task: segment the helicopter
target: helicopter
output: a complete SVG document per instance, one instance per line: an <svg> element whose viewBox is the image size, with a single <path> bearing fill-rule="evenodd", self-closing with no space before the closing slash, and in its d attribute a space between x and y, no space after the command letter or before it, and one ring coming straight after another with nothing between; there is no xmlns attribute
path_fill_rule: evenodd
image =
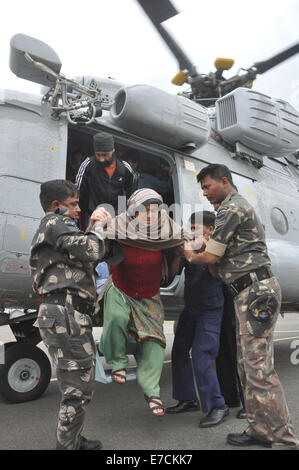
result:
<svg viewBox="0 0 299 470"><path fill-rule="evenodd" d="M174 95L148 85L127 86L115 80L89 76L67 78L61 72L62 64L56 52L44 42L23 34L13 36L10 43L10 69L18 77L41 85L43 93L42 97L26 93L6 90L1 94L0 108L1 124L0 193L0 325L9 325L17 341L4 344L5 362L0 365L0 391L5 398L13 402L22 402L39 397L47 388L51 375L51 367L48 358L37 346L41 339L37 328L33 326L39 305L39 298L32 293L29 269L29 254L31 241L43 215L39 200L40 183L48 180L66 178L72 168L74 153L93 155L92 136L100 130L113 134L117 156L121 159L135 150L141 156L139 170L161 176L167 167L172 172L169 204L175 204L175 208L186 206L208 210L215 210L202 194L195 175L209 163L222 163L229 167L238 190L251 204L263 222L273 271L281 285L283 298L282 311L299 311L299 114L287 101L272 98L253 89L252 85L257 76L264 73L299 52L299 43L265 61L256 63L242 73L227 79L223 78L223 72L230 69L233 63L231 59L218 58L215 62L216 71L208 74L200 74L192 62L162 24L178 12L169 0L136 0L178 61L180 70L172 82L179 86L188 84L191 89ZM176 319L182 306L183 275L176 277L170 285L161 288L161 296L166 308L166 319ZM186 224L191 212L180 214L182 225Z"/></svg>

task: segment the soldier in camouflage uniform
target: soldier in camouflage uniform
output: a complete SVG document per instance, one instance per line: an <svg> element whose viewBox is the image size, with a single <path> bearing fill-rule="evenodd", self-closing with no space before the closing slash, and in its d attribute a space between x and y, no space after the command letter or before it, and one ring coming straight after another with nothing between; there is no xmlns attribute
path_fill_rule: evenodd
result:
<svg viewBox="0 0 299 470"><path fill-rule="evenodd" d="M105 254L105 244L103 240L101 223L96 223L89 233L80 232L76 224L80 214L78 189L72 183L62 180L54 180L41 184L40 202L46 213L32 241L30 257L30 266L34 292L41 296L41 302L35 326L38 326L42 339L47 346L57 372L58 384L62 394L57 430L57 449L101 449L101 441L90 441L81 436L87 404L91 401L95 366L95 348L92 332L92 323L91 316L96 296L94 267ZM109 214L102 208L94 221L104 219Z"/></svg>
<svg viewBox="0 0 299 470"><path fill-rule="evenodd" d="M223 165L214 164L203 168L197 177L202 187L204 196L213 204L220 203L217 213L215 229L205 247L197 254L191 251L185 252L185 256L191 258L193 263L208 263L211 271L226 283L234 295L238 360L238 370L243 391L249 427L241 434L229 434L227 438L230 444L240 446L259 445L271 448L272 443L286 445L290 448L299 449L299 443L294 435L283 390L274 368L273 351L273 335L281 304L281 291L277 280L270 271L271 262L267 252L263 227L251 205L235 190L229 169Z"/></svg>

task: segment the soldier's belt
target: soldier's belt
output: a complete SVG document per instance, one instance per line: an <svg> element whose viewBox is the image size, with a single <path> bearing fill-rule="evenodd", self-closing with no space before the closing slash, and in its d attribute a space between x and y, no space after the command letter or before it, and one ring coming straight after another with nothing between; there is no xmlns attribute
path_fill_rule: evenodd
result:
<svg viewBox="0 0 299 470"><path fill-rule="evenodd" d="M71 303L74 309L84 314L91 315L94 309L94 304L86 301L75 295L60 293L50 293L48 294L43 294L41 297L41 303L50 304L54 304L64 306L66 305L66 297L71 298Z"/></svg>
<svg viewBox="0 0 299 470"><path fill-rule="evenodd" d="M253 281L250 275L250 273L248 273L235 281L228 286L231 293L234 297L240 293L242 291L253 283ZM273 277L273 274L270 269L266 267L263 267L251 272L255 273L259 281L269 278Z"/></svg>

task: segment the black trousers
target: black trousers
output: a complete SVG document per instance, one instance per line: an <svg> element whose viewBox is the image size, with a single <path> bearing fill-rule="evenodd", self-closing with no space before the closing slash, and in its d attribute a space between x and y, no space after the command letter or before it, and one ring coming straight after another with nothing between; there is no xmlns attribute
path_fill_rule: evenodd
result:
<svg viewBox="0 0 299 470"><path fill-rule="evenodd" d="M244 409L245 408L245 404L242 390L237 370L237 351L235 325L235 312L233 298L225 284L223 288L224 296L224 308L220 336L220 345L218 355L216 361L216 370L221 392L228 406L240 406L240 401Z"/></svg>

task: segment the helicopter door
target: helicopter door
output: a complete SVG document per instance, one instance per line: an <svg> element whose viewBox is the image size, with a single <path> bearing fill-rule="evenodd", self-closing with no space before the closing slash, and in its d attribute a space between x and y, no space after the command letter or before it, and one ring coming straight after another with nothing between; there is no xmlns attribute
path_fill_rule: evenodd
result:
<svg viewBox="0 0 299 470"><path fill-rule="evenodd" d="M197 183L196 174L207 164L197 159L190 156L176 154L176 162L179 191L180 195L179 197L181 208L181 222L186 230L190 229L189 219L192 213L206 210L214 212L214 208L203 195L200 184ZM243 176L239 175L233 173L233 181L241 195L247 199L249 203L253 206L261 220L265 220L263 213L263 209L260 203L258 188L253 180ZM179 276L177 276L165 291L165 295L170 295L179 297L183 297L184 285L184 272Z"/></svg>
<svg viewBox="0 0 299 470"><path fill-rule="evenodd" d="M185 229L189 231L190 227L189 218L193 212L199 212L203 210L209 210L214 211L214 208L202 194L201 188L196 179L196 175L205 164L197 159L190 156L187 156L176 154L177 185L178 195L176 195L176 201L179 201L179 207L177 207L175 220L178 224L182 224ZM176 276L170 285L166 288L161 289L166 296L179 298L183 298L184 292L184 269L180 274Z"/></svg>
<svg viewBox="0 0 299 470"><path fill-rule="evenodd" d="M255 182L250 179L246 177L235 174L233 174L233 181L238 191L249 203L255 210L262 223L265 221L263 207L261 203L261 199L259 195L259 188ZM265 229L265 224L264 227Z"/></svg>
<svg viewBox="0 0 299 470"><path fill-rule="evenodd" d="M6 252L15 253L19 255L29 253L30 245L42 214L38 196L40 184L35 182L10 176L0 176L0 212L5 218L5 224L3 225L2 234L3 240L2 247Z"/></svg>
<svg viewBox="0 0 299 470"><path fill-rule="evenodd" d="M11 176L0 176L0 284L0 293L14 292L14 298L19 293L27 290L31 292L31 283L29 275L29 269L28 256L32 239L39 223L40 217L42 214L38 196L39 190L39 184L35 182Z"/></svg>

